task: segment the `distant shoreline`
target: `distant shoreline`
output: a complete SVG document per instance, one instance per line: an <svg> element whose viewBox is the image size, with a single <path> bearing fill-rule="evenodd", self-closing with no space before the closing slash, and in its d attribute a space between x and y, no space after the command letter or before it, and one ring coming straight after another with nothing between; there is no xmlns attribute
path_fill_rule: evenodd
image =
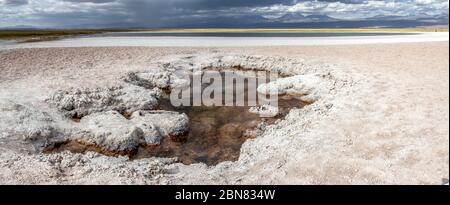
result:
<svg viewBox="0 0 450 205"><path fill-rule="evenodd" d="M56 40L68 37L87 35L91 35L103 33L108 32L119 32L132 31L130 30L125 30L103 29L84 29L86 30L78 29L72 29L44 30L34 29L12 30L0 30L0 40L12 40L16 41L20 43L33 42L45 41Z"/></svg>
<svg viewBox="0 0 450 205"><path fill-rule="evenodd" d="M191 33L200 32L325 32L329 33L334 32L448 32L448 28L440 27L438 28L428 27L426 28L300 28L296 29L288 28L283 29L261 28L250 29L242 28L236 28L232 29L228 28L215 28L211 29L205 28L183 29L144 29L140 31L155 32L187 32Z"/></svg>

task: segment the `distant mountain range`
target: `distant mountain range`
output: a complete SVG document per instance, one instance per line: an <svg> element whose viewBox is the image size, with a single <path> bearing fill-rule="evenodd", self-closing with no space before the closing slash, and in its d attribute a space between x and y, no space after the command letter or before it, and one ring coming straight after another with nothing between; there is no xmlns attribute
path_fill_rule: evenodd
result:
<svg viewBox="0 0 450 205"><path fill-rule="evenodd" d="M322 22L339 21L339 19L333 18L326 15L310 15L306 16L298 13L288 13L290 14L286 14L278 18L272 19L273 22L286 23L293 23L312 22Z"/></svg>
<svg viewBox="0 0 450 205"><path fill-rule="evenodd" d="M1 29L14 30L32 30L37 29L36 27L25 25L16 25L16 26L0 27Z"/></svg>
<svg viewBox="0 0 450 205"><path fill-rule="evenodd" d="M299 13L290 13L284 15L280 17L266 20L271 23L286 24L316 23L318 25L326 24L329 25L334 25L338 27L341 25L349 25L348 22L352 22L356 25L361 25L365 23L369 26L377 25L383 27L402 27L402 22L404 22L406 27L414 26L435 25L448 25L449 21L449 17L448 14L435 16L390 16L378 15L373 17L357 19L348 20L335 18L325 15L303 15Z"/></svg>
<svg viewBox="0 0 450 205"><path fill-rule="evenodd" d="M384 16L380 15L365 19L368 20L375 20L381 21L381 20L385 21L394 20L415 20L419 22L428 22L433 23L431 22L443 24L448 24L449 20L449 18L448 14L444 14L446 15L428 16Z"/></svg>
<svg viewBox="0 0 450 205"><path fill-rule="evenodd" d="M449 22L449 18L448 14L433 16L383 16L381 15L367 18L353 19L340 19L324 15L305 15L298 13L289 13L280 17L274 18L267 18L257 15L250 15L231 17L218 17L193 23L186 23L182 22L170 27L181 27L196 28L194 27L231 28L239 27L246 28L351 28L374 27L396 27L400 28L411 27L434 26L448 26Z"/></svg>

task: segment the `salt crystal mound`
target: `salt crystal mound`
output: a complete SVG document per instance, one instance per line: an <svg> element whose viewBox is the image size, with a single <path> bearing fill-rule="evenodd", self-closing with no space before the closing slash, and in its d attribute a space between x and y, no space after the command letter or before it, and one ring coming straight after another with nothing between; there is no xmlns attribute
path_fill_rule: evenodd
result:
<svg viewBox="0 0 450 205"><path fill-rule="evenodd" d="M156 126L151 123L143 121L132 121L131 123L135 126L139 127L142 130L143 134L143 139L141 144L144 145L148 146L153 145L159 145L162 141L163 136L161 134L157 128Z"/></svg>
<svg viewBox="0 0 450 205"><path fill-rule="evenodd" d="M137 111L130 116L130 121L140 124L144 123L147 124L151 124L157 128L161 135L170 137L173 140L177 140L177 138L182 137L188 133L189 129L189 119L187 115L183 113L181 113L170 111Z"/></svg>
<svg viewBox="0 0 450 205"><path fill-rule="evenodd" d="M12 101L0 99L0 113L2 113L2 117L0 119L0 141L6 140L9 142L16 140L22 141L24 140L32 143L39 150L40 150L54 140L55 140L61 136L52 118L48 114L37 109L30 105L19 104Z"/></svg>
<svg viewBox="0 0 450 205"><path fill-rule="evenodd" d="M156 69L149 69L148 71L130 72L125 75L122 79L126 82L135 85L143 87L148 89L157 88L164 90L169 90L174 88L178 86L187 86L189 83L189 73L180 71L167 71L154 68Z"/></svg>
<svg viewBox="0 0 450 205"><path fill-rule="evenodd" d="M126 153L137 149L144 135L142 129L136 126L119 113L116 111L108 111L106 112L96 113L83 117L78 126L82 129L75 133L73 139L88 145L95 145L100 147L107 151L120 152Z"/></svg>
<svg viewBox="0 0 450 205"><path fill-rule="evenodd" d="M131 72L127 73L123 79L125 82L129 83L146 88L154 88L156 87L162 89L168 89L170 86L170 78L171 74L167 71L164 71L157 69L147 72Z"/></svg>
<svg viewBox="0 0 450 205"><path fill-rule="evenodd" d="M260 85L257 89L258 93L266 95L283 95L298 96L300 100L310 103L317 101L324 93L328 91L327 86L328 88L327 82L323 80L321 76L317 75L313 75L297 75L285 78L280 78L274 81L264 84Z"/></svg>
<svg viewBox="0 0 450 205"><path fill-rule="evenodd" d="M72 88L68 90L61 90L56 92L49 98L46 101L56 106L65 116L75 118L81 118L92 113L113 110L123 113L131 113L138 110L150 110L155 109L158 105L158 100L161 94L160 89L155 89L149 90L142 87L129 84L124 84L118 86L103 88Z"/></svg>
<svg viewBox="0 0 450 205"><path fill-rule="evenodd" d="M163 137L180 137L189 131L189 120L186 114L181 114L176 112L166 111L138 111L133 113L129 120L116 111L107 111L105 112L95 113L88 115L81 119L78 125L79 131L75 132L73 139L84 144L98 146L104 151L120 154L126 154L131 153L136 150L141 145L155 145L160 144Z"/></svg>

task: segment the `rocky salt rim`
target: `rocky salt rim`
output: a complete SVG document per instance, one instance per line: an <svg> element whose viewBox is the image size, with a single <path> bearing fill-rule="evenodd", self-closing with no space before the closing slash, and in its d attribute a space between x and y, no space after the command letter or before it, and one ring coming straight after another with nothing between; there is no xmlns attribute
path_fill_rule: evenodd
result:
<svg viewBox="0 0 450 205"><path fill-rule="evenodd" d="M184 64L187 58L192 59L192 63L188 63L189 66L179 67L188 70L192 70L192 65L204 65L205 68L213 66L224 68L224 69L236 67L245 68L252 68L249 70L254 70L254 68L260 66L261 70L274 71L281 73L286 76L290 75L313 74L324 80L326 83L320 86L329 85L333 86L335 82L334 78L329 73L322 70L326 74L320 74L316 68L312 65L308 64L304 61L300 60L295 60L287 58L281 57L250 56L242 55L226 55L216 54L212 55L208 54L209 55L199 55L195 56L187 55L179 56L181 55L167 56L163 59L170 61L171 63L167 64L167 62L157 61L154 64L169 71L173 72L176 64ZM57 127L53 127L57 130L62 130L64 136L68 136L74 130L70 129L60 129ZM316 101L313 107L317 107L318 105ZM227 162L223 162L218 165L223 164L227 164ZM55 137L53 135L49 138ZM47 98L51 100L51 97ZM174 161L170 162L174 164ZM268 134L265 133L261 135Z"/></svg>
<svg viewBox="0 0 450 205"><path fill-rule="evenodd" d="M160 60L155 62L157 69L146 71L132 72L127 74L122 78L123 82L120 86L109 88L98 88L90 90L77 89L58 91L45 101L56 106L63 113L67 116L73 116L72 111L67 109L67 106L75 110L79 109L87 109L74 112L83 114L76 115L76 121L81 121L83 117L88 116L94 113L101 113L110 110L122 110L120 113L129 121L132 117L134 112L150 112L157 107L157 103L149 103L153 105L149 107L141 106L138 104L148 104L145 99L140 100L139 98L133 99L133 96L128 93L127 90L137 91L139 96L149 91L155 93L146 96L155 96L152 99L158 100L160 93L175 86L178 80L173 74L180 71L185 72L200 68L202 70L231 70L235 69L242 72L249 71L262 71L275 72L282 75L282 77L273 82L258 86L258 92L265 94L273 92L280 95L285 94L300 96L304 102L312 103L316 101L327 92L327 80L332 79L329 73L323 75L316 73L316 69L302 60L279 57L251 56L239 55L198 55L194 56L186 55L181 55L169 56ZM98 150L109 155L120 154L124 154L129 155L135 152L140 142L133 143L133 146L126 146L118 150L110 148L122 145L102 145L88 141L78 137L76 140L83 144L90 146L97 146L96 150ZM67 102L65 95L75 95L68 98L76 101L77 94L86 102L77 103L70 106L60 105ZM268 111L258 106L250 109L250 112L262 114ZM64 135L70 136L72 132L78 132L83 129L74 128L74 131L70 131ZM135 107L127 105L127 99L131 104L139 105L140 107ZM116 105L101 104L105 102L108 103L119 103ZM94 102L93 106L91 109L87 104ZM116 93L110 96L108 91L112 91ZM174 137L168 134L165 136L173 139ZM175 136L183 136L184 132ZM122 98L125 94L128 98ZM89 95L95 98L90 99ZM107 100L101 98L105 96Z"/></svg>

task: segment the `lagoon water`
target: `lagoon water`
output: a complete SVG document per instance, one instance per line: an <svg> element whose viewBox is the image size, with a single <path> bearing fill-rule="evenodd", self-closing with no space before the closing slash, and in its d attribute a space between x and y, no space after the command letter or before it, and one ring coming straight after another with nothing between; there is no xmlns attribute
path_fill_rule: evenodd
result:
<svg viewBox="0 0 450 205"><path fill-rule="evenodd" d="M5 40L0 40L0 47L3 46L11 45L15 44L15 41Z"/></svg>
<svg viewBox="0 0 450 205"><path fill-rule="evenodd" d="M344 45L367 44L390 43L432 42L439 41L448 41L449 37L449 32L409 33L333 33L242 33L166 33L144 32L118 32L66 38L60 40L26 43L0 44L0 49L27 48L71 47L109 47L122 46L133 47L137 46L152 47L226 47L249 46L305 46L328 45Z"/></svg>

